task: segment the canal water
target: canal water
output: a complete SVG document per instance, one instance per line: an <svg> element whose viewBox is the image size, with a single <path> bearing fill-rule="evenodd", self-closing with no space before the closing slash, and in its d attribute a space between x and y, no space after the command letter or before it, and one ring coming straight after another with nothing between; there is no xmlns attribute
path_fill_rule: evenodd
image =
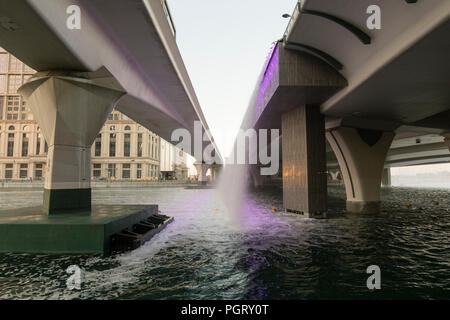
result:
<svg viewBox="0 0 450 320"><path fill-rule="evenodd" d="M384 203L382 213L377 215L345 214L345 191L338 187L329 187L330 218L321 220L306 219L282 211L282 195L280 189L262 190L245 197L241 215L230 214L216 190L189 190L182 188L151 188L97 189L93 190L93 202L108 204L159 204L162 213L175 217L175 221L144 246L134 251L109 257L78 255L0 254L0 299L419 299L450 299L450 189L383 188L382 193ZM0 190L0 207L4 209L40 205L43 192L34 190L20 191ZM85 271L81 290L68 290L65 283L69 276L65 270L71 265L77 265ZM366 268L375 264L381 268L381 290L368 291Z"/></svg>

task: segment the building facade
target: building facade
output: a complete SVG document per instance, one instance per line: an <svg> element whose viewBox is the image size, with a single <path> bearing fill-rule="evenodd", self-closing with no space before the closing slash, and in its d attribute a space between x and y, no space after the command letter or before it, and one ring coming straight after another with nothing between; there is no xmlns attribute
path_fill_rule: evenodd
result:
<svg viewBox="0 0 450 320"><path fill-rule="evenodd" d="M113 111L109 116L107 121L95 140L91 149L92 167L92 175L93 179L141 180L158 180L160 169L160 137L133 121L123 114L117 111Z"/></svg>
<svg viewBox="0 0 450 320"><path fill-rule="evenodd" d="M189 170L187 160L187 154L172 144L166 141L161 139L161 146L160 171L161 179L166 180L188 180Z"/></svg>
<svg viewBox="0 0 450 320"><path fill-rule="evenodd" d="M33 115L23 99L17 93L17 89L36 72L0 47L0 180L41 179L45 177L48 146ZM117 111L113 111L92 145L92 176L94 180L105 179L132 180L157 180L160 176L160 156L161 140L159 136L141 126L124 115Z"/></svg>

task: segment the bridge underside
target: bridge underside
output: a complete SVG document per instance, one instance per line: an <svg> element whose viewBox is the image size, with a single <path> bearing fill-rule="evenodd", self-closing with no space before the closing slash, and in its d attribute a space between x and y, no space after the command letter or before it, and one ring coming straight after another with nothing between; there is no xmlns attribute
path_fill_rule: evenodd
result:
<svg viewBox="0 0 450 320"><path fill-rule="evenodd" d="M71 221L70 215L60 214L69 212L74 216L87 214L91 208L91 189L90 148L113 107L171 143L172 133L179 128L191 134L191 147L196 134L205 137L199 147L201 151L212 144L212 150L208 149L220 159L219 152L211 135L177 46L170 19L166 18L168 8L159 0L133 0L121 1L99 0L22 0L18 1L0 0L0 46L38 72L19 90L36 119L49 147L44 195L43 215L38 218L49 222L52 218ZM67 8L73 5L80 7L81 29L72 29L67 26ZM77 237L90 236L82 231ZM29 228L40 229L40 225L36 224ZM183 150L189 154L194 150ZM85 231L91 227L88 222ZM196 130L200 122L200 132ZM95 226L100 230L105 226ZM65 229L58 227L59 233Z"/></svg>
<svg viewBox="0 0 450 320"><path fill-rule="evenodd" d="M200 148L205 149L211 142L215 155L219 153L210 133L183 62L161 1L149 0L110 1L106 0L62 0L58 1L40 0L14 1L0 0L0 10L2 14L2 23L0 27L0 45L23 62L43 75L35 77L21 88L20 93L24 96L40 127L49 146L47 179L45 186L44 209L48 214L73 209L85 209L90 206L90 145L106 120L108 113L115 108L169 142L174 131L178 129L186 129L191 135L190 145L194 146L195 133L207 136ZM70 5L80 6L82 23L80 29L68 29L66 8ZM196 121L200 122L201 132L196 132ZM183 150L190 153L194 150Z"/></svg>
<svg viewBox="0 0 450 320"><path fill-rule="evenodd" d="M362 13L372 2L363 0L350 6L344 0L328 1L299 1L282 41L277 46L298 56L293 64L279 61L282 54L272 53L267 62L243 123L242 128L281 129L283 173L282 177L284 192L289 199L297 197L307 204L303 192L314 193L316 181L319 185L322 157L313 148L307 149L308 141L314 141L313 146L322 149L323 141L319 135L309 134L309 126L323 126L316 119L307 124L298 119L297 139L294 143L292 126L284 125L283 117L295 109L310 105L318 107L325 120L325 130L328 143L327 152L327 168L340 168L347 195L347 208L349 212L378 212L380 208L380 183L387 184L389 179L386 168L429 163L442 163L450 160L449 140L450 124L449 66L448 54L450 47L447 35L450 31L450 2L442 0L432 2L378 1L383 12L390 12L383 17L383 26L381 30L368 30ZM289 65L288 81L305 72L310 61L311 55L330 66L329 75L342 77L342 83L337 85L331 81L325 84L318 81L309 86L305 82L289 87L270 79L279 77L281 73L272 65ZM267 181L277 182L278 178L265 179L252 177L260 185ZM293 157L298 159L299 169L291 171ZM291 172L296 178L295 192L291 190ZM307 146L298 152L298 144ZM292 206L285 201L286 210ZM309 161L319 166L308 166ZM251 170L254 177L257 170Z"/></svg>

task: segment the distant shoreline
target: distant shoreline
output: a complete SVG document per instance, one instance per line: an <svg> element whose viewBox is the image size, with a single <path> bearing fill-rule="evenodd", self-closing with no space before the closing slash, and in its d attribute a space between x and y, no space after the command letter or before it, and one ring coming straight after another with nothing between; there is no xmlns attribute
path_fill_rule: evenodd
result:
<svg viewBox="0 0 450 320"><path fill-rule="evenodd" d="M112 181L108 182L104 181L91 181L91 189L111 188L136 187L153 187L157 188L166 187L183 187L196 186L199 184L196 182L180 181L173 181ZM44 188L44 181L2 181L0 184L0 189L40 189Z"/></svg>

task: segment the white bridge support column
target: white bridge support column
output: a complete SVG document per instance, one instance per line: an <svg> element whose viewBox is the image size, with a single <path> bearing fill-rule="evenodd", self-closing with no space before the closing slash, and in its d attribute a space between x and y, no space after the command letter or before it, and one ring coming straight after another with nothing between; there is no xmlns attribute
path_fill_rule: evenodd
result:
<svg viewBox="0 0 450 320"><path fill-rule="evenodd" d="M86 74L76 74L68 72L39 72L19 89L19 93L23 96L34 115L48 144L47 168L44 191L43 211L48 214L55 214L76 211L90 210L91 206L91 146L98 133L104 124L116 101L124 94L110 78L91 79L81 76Z"/></svg>
<svg viewBox="0 0 450 320"><path fill-rule="evenodd" d="M222 165L214 163L214 164L211 165L210 170L211 174L211 178L212 182L216 182L220 174L220 172Z"/></svg>
<svg viewBox="0 0 450 320"><path fill-rule="evenodd" d="M327 181L326 158L325 129L324 117L320 112L319 107L306 105L282 114L282 143L283 195L284 209L303 214L308 217L325 216L327 209Z"/></svg>
<svg viewBox="0 0 450 320"><path fill-rule="evenodd" d="M358 129L346 127L339 127L327 130L327 138L338 160L345 184L347 199L347 211L357 213L376 213L380 211L380 191L385 159L395 134L391 132Z"/></svg>
<svg viewBox="0 0 450 320"><path fill-rule="evenodd" d="M390 168L384 168L383 170L381 183L383 187L384 186L391 186L391 173Z"/></svg>
<svg viewBox="0 0 450 320"><path fill-rule="evenodd" d="M342 175L339 169L340 168L332 169L329 168L328 171L328 179L329 177L328 183L331 184L341 184L342 182Z"/></svg>
<svg viewBox="0 0 450 320"><path fill-rule="evenodd" d="M202 185L206 185L207 183L207 172L210 167L210 165L205 163L200 163L196 162L198 163L194 163L194 165L197 171L198 176L198 180Z"/></svg>

